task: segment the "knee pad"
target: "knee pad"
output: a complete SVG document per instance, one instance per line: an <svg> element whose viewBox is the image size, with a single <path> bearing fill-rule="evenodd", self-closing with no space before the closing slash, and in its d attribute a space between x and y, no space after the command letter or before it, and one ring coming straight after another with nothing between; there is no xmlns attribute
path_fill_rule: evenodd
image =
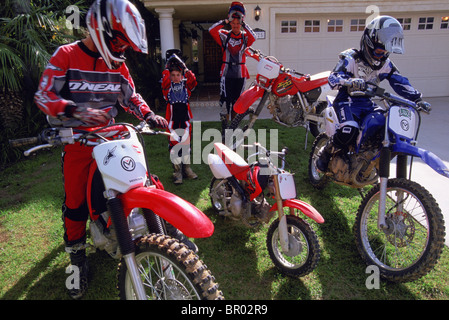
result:
<svg viewBox="0 0 449 320"><path fill-rule="evenodd" d="M343 148L353 144L355 144L356 141L359 133L359 129L356 127L346 125L338 129L337 130L333 137L333 141L334 145L335 146L339 148Z"/></svg>

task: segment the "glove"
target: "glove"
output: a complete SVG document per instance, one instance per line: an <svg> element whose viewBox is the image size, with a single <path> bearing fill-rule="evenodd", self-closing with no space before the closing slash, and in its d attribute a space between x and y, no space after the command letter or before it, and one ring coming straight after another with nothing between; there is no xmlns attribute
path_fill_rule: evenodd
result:
<svg viewBox="0 0 449 320"><path fill-rule="evenodd" d="M357 78L352 78L347 81L349 89L351 89L351 91L364 91L366 88L366 83L363 79Z"/></svg>
<svg viewBox="0 0 449 320"><path fill-rule="evenodd" d="M95 109L87 107L81 107L77 106L72 109L72 117L73 117L81 121L85 124L89 126L95 126L106 125L110 121L112 117L108 113L103 110L99 109Z"/></svg>
<svg viewBox="0 0 449 320"><path fill-rule="evenodd" d="M423 100L417 102L417 106L418 110L422 111L429 114L431 110L431 104L425 101L421 101Z"/></svg>
<svg viewBox="0 0 449 320"><path fill-rule="evenodd" d="M156 127L161 128L163 129L168 127L168 124L165 118L162 117L153 113L152 111L145 116L145 120L150 127Z"/></svg>

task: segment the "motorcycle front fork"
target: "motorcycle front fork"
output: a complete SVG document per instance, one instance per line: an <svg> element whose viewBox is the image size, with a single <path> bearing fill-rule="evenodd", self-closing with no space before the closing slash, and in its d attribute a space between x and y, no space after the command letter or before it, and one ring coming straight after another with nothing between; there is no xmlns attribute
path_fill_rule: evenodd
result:
<svg viewBox="0 0 449 320"><path fill-rule="evenodd" d="M107 202L107 205L110 212L112 222L115 226L118 243L128 270L130 274L133 287L138 300L146 300L146 293L142 282L140 276L137 263L135 257L135 246L130 233L128 224L120 199L114 197L110 197Z"/></svg>
<svg viewBox="0 0 449 320"><path fill-rule="evenodd" d="M379 197L378 220L378 228L382 230L387 230L389 227L386 222L386 210L387 190L387 186L390 172L391 150L387 147L383 147L381 151L380 160L379 177L380 175L380 193ZM397 155L397 161L396 174L397 178L406 178L407 174L407 155ZM396 212L402 212L403 192L397 191L397 198L396 200L397 206L395 209Z"/></svg>
<svg viewBox="0 0 449 320"><path fill-rule="evenodd" d="M275 175L273 177L275 193L275 199L277 204L279 219L279 226L278 224L279 232L279 238L281 245L282 251L284 252L288 252L289 250L289 238L287 226L287 220L286 216L283 211L283 207L282 203L283 203L280 193L280 188L279 184L278 177L279 176Z"/></svg>

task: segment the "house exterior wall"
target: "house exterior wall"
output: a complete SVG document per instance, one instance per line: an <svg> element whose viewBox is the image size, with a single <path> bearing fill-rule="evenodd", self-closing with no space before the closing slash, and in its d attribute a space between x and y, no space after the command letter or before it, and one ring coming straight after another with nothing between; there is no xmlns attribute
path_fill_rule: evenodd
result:
<svg viewBox="0 0 449 320"><path fill-rule="evenodd" d="M449 2L445 0L403 1L367 1L319 0L315 1L295 0L274 1L260 0L252 2L244 1L246 12L246 22L262 36L253 44L254 48L259 49L266 54L274 56L286 66L303 73L315 73L333 69L337 61L338 54L348 48L358 48L363 31L351 31L351 21L356 20L370 21L375 15L390 15L396 18L402 18L408 27L404 30L405 42L405 54L390 56L401 72L410 79L411 83L426 96L449 96L449 27L441 19L449 16ZM168 2L164 1L142 0L150 10L163 7L175 8L174 19L188 25L193 26L199 22L204 28L216 21L226 18L228 4L221 1L193 1L181 0ZM328 21L342 22L341 31L332 33L328 29ZM312 23L312 29L319 20L319 32L306 32L306 23ZM256 62L247 60L250 73L254 78L256 72ZM262 9L259 20L255 19L254 10L257 5ZM287 27L295 32L284 32ZM433 18L432 29L428 26ZM424 19L427 24L420 23Z"/></svg>

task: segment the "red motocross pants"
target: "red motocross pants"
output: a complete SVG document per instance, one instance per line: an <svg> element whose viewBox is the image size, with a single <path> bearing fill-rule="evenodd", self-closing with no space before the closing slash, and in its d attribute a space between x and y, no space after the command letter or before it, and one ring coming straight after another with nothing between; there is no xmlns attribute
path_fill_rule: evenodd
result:
<svg viewBox="0 0 449 320"><path fill-rule="evenodd" d="M63 179L65 194L65 200L62 208L64 229L64 239L67 246L71 246L77 243L85 241L86 235L86 225L89 215L89 211L86 199L86 195L89 171L90 167L94 162L92 155L92 151L93 147L82 146L78 143L71 145L65 145L62 160Z"/></svg>

